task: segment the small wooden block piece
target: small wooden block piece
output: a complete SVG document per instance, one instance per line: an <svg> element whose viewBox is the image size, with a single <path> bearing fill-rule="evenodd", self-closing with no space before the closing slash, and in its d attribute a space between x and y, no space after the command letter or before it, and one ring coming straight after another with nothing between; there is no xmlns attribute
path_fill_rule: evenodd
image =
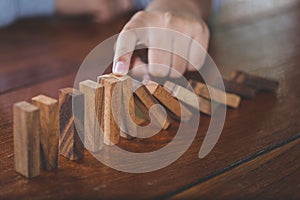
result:
<svg viewBox="0 0 300 200"><path fill-rule="evenodd" d="M88 150L92 152L96 152L100 151L103 147L103 109L104 93L104 89L103 85L97 83L91 80L86 80L79 83L80 90L84 95L84 145Z"/></svg>
<svg viewBox="0 0 300 200"><path fill-rule="evenodd" d="M233 108L238 108L240 104L241 100L242 99L238 96L234 94L224 92L218 89L200 82L194 80L190 80L190 83L196 94L203 97L207 99L211 99L211 100L222 104L227 105Z"/></svg>
<svg viewBox="0 0 300 200"><path fill-rule="evenodd" d="M171 91L174 96L181 101L194 108L208 115L211 115L211 105L210 101L196 95L196 94L189 90L172 82L168 81L167 81L164 86L166 88Z"/></svg>
<svg viewBox="0 0 300 200"><path fill-rule="evenodd" d="M14 146L14 167L16 171L27 178L31 178L40 175L40 123L39 108L28 103L23 101L18 103L14 104L13 109L13 124Z"/></svg>
<svg viewBox="0 0 300 200"><path fill-rule="evenodd" d="M44 95L39 95L32 98L32 103L40 109L40 124L41 130L40 134L41 152L41 162L43 169L48 170L56 169L58 166L58 155L59 133L59 122L58 103L56 99L51 98Z"/></svg>
<svg viewBox="0 0 300 200"><path fill-rule="evenodd" d="M276 92L278 90L279 86L279 81L272 79L265 78L261 77L246 73L246 72L235 70L233 70L230 75L230 80L234 81L240 84L244 84L248 86L252 87L258 90L263 90L272 92Z"/></svg>
<svg viewBox="0 0 300 200"><path fill-rule="evenodd" d="M104 121L104 143L107 145L114 145L118 144L120 136L120 129L119 125L121 124L120 119L120 118L122 111L121 107L122 103L122 99L121 84L116 84L120 81L118 79L112 76L108 75L105 75L98 77L98 82L102 84L104 87Z"/></svg>
<svg viewBox="0 0 300 200"><path fill-rule="evenodd" d="M71 160L79 160L83 159L84 153L84 146L82 142L83 137L84 109L84 94L79 91L72 88L63 88L65 89L60 89L59 94L59 102L60 124L60 129L59 146L60 154L67 158ZM79 137L82 136L82 138Z"/></svg>
<svg viewBox="0 0 300 200"><path fill-rule="evenodd" d="M154 81L144 80L143 83L151 94L161 103L167 108L175 115L177 119L181 119L183 121L188 121L191 119L192 115L192 114L184 105L180 104L178 100L172 96L170 92L160 85Z"/></svg>
<svg viewBox="0 0 300 200"><path fill-rule="evenodd" d="M138 99L137 104L142 111L147 115L148 115L150 108L155 105L159 104L159 102L155 99L144 85L138 81L134 80L133 81L133 85L134 93ZM167 114L167 118L165 120L165 115L164 111L160 109L156 109L153 117L155 121L154 124L157 124L165 130L169 128L171 123L169 118Z"/></svg>

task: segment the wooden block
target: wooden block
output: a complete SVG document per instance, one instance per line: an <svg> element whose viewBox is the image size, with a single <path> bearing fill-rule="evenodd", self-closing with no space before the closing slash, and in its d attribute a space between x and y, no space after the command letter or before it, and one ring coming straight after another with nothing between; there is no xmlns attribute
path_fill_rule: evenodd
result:
<svg viewBox="0 0 300 200"><path fill-rule="evenodd" d="M198 110L208 115L211 115L211 105L210 101L196 95L196 94L189 90L172 82L168 81L164 84L164 87L171 91L173 95L181 101L194 108L195 109L200 109Z"/></svg>
<svg viewBox="0 0 300 200"><path fill-rule="evenodd" d="M58 166L58 155L59 133L59 119L58 104L57 100L43 95L39 95L32 98L32 103L40 109L40 124L41 130L40 134L41 152L41 162L43 169L48 170L56 169Z"/></svg>
<svg viewBox="0 0 300 200"><path fill-rule="evenodd" d="M108 75L104 75L104 76L116 78L119 82L117 83L120 85L121 89L121 100L119 101L121 104L121 115L120 120L121 124L120 131L120 136L125 137L123 138L131 139L135 137L137 137L137 127L135 123L135 117L136 119L135 112L135 105L133 95L133 90L132 79L131 77L127 75L121 76L116 76L112 74ZM98 81L100 81L101 77L102 76L98 77Z"/></svg>
<svg viewBox="0 0 300 200"><path fill-rule="evenodd" d="M122 99L121 84L116 85L119 81L118 79L112 76L107 75L103 75L103 76L98 77L98 82L102 84L103 84L105 97L104 98L104 143L107 145L114 145L118 143L119 142L120 134L120 128L118 124L121 124L120 119L121 114L122 110L121 107L122 103ZM114 97L113 99L113 95L115 95ZM114 106L114 108L111 107Z"/></svg>
<svg viewBox="0 0 300 200"><path fill-rule="evenodd" d="M272 92L276 92L278 90L279 86L279 82L276 80L265 78L257 76L240 71L236 70L233 70L230 75L230 80L234 81L240 84L244 84L248 86L252 87L258 90L263 90Z"/></svg>
<svg viewBox="0 0 300 200"><path fill-rule="evenodd" d="M90 80L80 82L79 86L80 90L84 95L84 145L88 150L92 152L96 152L100 151L103 147L103 111L104 93L104 89L103 85L102 85Z"/></svg>
<svg viewBox="0 0 300 200"><path fill-rule="evenodd" d="M216 102L229 106L233 108L238 108L240 104L241 100L242 99L238 96L234 94L224 92L218 89L200 82L194 80L190 80L190 83L193 88L195 93L198 95ZM211 95L210 93L211 91Z"/></svg>
<svg viewBox="0 0 300 200"><path fill-rule="evenodd" d="M151 94L161 103L167 108L175 115L177 119L181 119L183 121L189 121L192 116L192 114L184 105L180 104L178 100L172 96L170 92L157 83L153 81L144 80L143 83Z"/></svg>
<svg viewBox="0 0 300 200"><path fill-rule="evenodd" d="M229 80L225 79L223 79L219 81L223 81L225 88L226 92L233 93L242 97L243 98L253 98L255 96L256 92L257 91L253 88L242 84L237 83L234 81ZM215 85L218 89L219 82L217 80Z"/></svg>
<svg viewBox="0 0 300 200"><path fill-rule="evenodd" d="M141 82L134 80L132 80L134 93L138 99L137 104L141 110L143 112L148 116L149 111L151 107L159 103L151 94L148 90ZM165 120L165 115L163 110L161 109L157 109L153 111L156 113L154 114L153 119L156 121L152 123L155 124L157 124L165 130L169 128L171 123L170 124L170 120L168 114L166 119ZM140 104L138 103L142 103L142 105Z"/></svg>
<svg viewBox="0 0 300 200"><path fill-rule="evenodd" d="M14 104L13 109L13 124L14 146L14 167L16 171L27 178L31 178L40 175L40 123L39 108L28 103L23 101L18 103Z"/></svg>
<svg viewBox="0 0 300 200"><path fill-rule="evenodd" d="M67 158L71 160L79 160L83 159L84 153L84 146L80 136L83 136L84 120L84 94L72 88L64 88L59 91L59 102L60 124L60 129L59 146L60 154Z"/></svg>

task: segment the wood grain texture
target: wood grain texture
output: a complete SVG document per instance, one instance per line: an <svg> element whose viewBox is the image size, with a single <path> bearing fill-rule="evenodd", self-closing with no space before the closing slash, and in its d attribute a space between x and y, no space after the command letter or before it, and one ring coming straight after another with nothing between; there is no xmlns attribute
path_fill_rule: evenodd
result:
<svg viewBox="0 0 300 200"><path fill-rule="evenodd" d="M196 94L210 100L229 106L233 108L238 108L240 104L241 100L242 99L238 96L234 94L224 92L218 89L200 82L193 80L191 80L189 81Z"/></svg>
<svg viewBox="0 0 300 200"><path fill-rule="evenodd" d="M151 94L162 104L167 108L174 114L177 119L181 119L183 121L188 121L191 119L192 115L192 113L183 105L179 103L179 101L170 94L170 91L168 91L160 85L157 83L153 81L144 80L143 83Z"/></svg>
<svg viewBox="0 0 300 200"><path fill-rule="evenodd" d="M149 116L149 111L153 105L159 105L159 102L155 99L144 85L140 82L139 81L133 80L133 84L134 92L135 95L138 99L137 103L136 103L142 111L146 116ZM168 115L164 111L164 110L158 108L154 110L153 111L153 119L155 120L153 123L153 124L157 124L157 126L162 127L163 130L166 130L170 127L171 123ZM165 117L165 115L167 116L168 117Z"/></svg>
<svg viewBox="0 0 300 200"><path fill-rule="evenodd" d="M59 103L60 123L60 127L59 148L60 154L67 158L71 160L79 160L83 159L84 153L84 146L82 141L84 138L84 94L79 91L72 88L64 88L59 90Z"/></svg>
<svg viewBox="0 0 300 200"><path fill-rule="evenodd" d="M40 175L40 137L39 108L36 107L24 101L14 104L13 109L13 119L14 123L13 127L14 131L13 130L14 140L14 167L17 172L28 178L36 177Z"/></svg>
<svg viewBox="0 0 300 200"><path fill-rule="evenodd" d="M41 152L41 164L44 170L52 170L58 168L58 156L59 134L59 119L58 104L57 100L47 96L43 95L39 95L32 98L32 103L40 109L40 126L41 130L40 134Z"/></svg>
<svg viewBox="0 0 300 200"><path fill-rule="evenodd" d="M279 81L273 79L265 78L258 76L253 75L242 71L237 70L233 70L230 75L230 80L234 81L240 84L244 84L254 88L258 90L263 90L272 92L276 92L278 90L279 86Z"/></svg>
<svg viewBox="0 0 300 200"><path fill-rule="evenodd" d="M121 108L122 102L122 95L121 84L116 84L120 81L118 79L112 76L108 75L105 75L98 77L98 82L102 84L104 87L104 113L103 117L104 119L104 143L107 145L113 145L118 144L120 136L120 129L119 124L121 124L120 119L121 114L122 110Z"/></svg>
<svg viewBox="0 0 300 200"><path fill-rule="evenodd" d="M104 93L104 89L103 85L99 84L96 82L89 80L80 82L79 86L80 90L84 95L84 145L89 151L96 152L100 151L103 147L103 121L103 109Z"/></svg>

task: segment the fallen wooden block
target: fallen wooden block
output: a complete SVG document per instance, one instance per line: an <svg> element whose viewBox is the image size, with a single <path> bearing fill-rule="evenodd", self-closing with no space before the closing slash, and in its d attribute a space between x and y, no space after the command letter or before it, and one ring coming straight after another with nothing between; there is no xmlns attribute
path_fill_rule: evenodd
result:
<svg viewBox="0 0 300 200"><path fill-rule="evenodd" d="M58 166L58 155L59 133L59 121L58 104L57 100L43 95L39 95L32 98L32 103L40 109L40 126L41 130L40 134L41 152L41 162L43 169L48 170L56 169Z"/></svg>
<svg viewBox="0 0 300 200"><path fill-rule="evenodd" d="M238 108L240 104L241 100L242 99L238 96L234 94L224 92L216 88L212 87L200 82L193 80L191 80L189 81L196 94L203 97L207 99L211 99L213 101L229 106L233 108Z"/></svg>
<svg viewBox="0 0 300 200"><path fill-rule="evenodd" d="M181 101L194 108L208 115L211 115L211 105L210 101L196 95L196 94L189 90L172 82L168 81L164 84L164 87L171 91L173 95L174 96Z"/></svg>
<svg viewBox="0 0 300 200"><path fill-rule="evenodd" d="M104 89L103 85L102 85L90 80L80 82L79 86L80 90L84 95L84 145L88 150L92 152L96 152L100 151L103 147L103 109L104 93Z"/></svg>
<svg viewBox="0 0 300 200"><path fill-rule="evenodd" d="M183 121L188 121L191 119L192 115L192 114L184 105L180 104L178 100L172 96L170 92L154 81L144 80L143 83L151 94L161 103L167 108L175 115L177 119L181 119Z"/></svg>
<svg viewBox="0 0 300 200"><path fill-rule="evenodd" d="M252 87L258 90L263 90L272 92L276 92L278 90L279 86L279 82L276 80L265 78L257 76L240 71L236 70L233 70L230 75L230 80L234 81L240 84L244 84L248 86Z"/></svg>
<svg viewBox="0 0 300 200"><path fill-rule="evenodd" d="M60 127L59 148L60 154L67 158L71 160L79 160L83 159L84 153L84 146L80 137L80 135L83 136L84 121L84 94L79 91L72 88L63 88L65 89L60 89L59 94L59 103L60 123Z"/></svg>
<svg viewBox="0 0 300 200"><path fill-rule="evenodd" d="M13 109L13 124L14 146L14 167L16 171L27 178L31 178L40 175L40 123L39 108L28 103L23 101L18 103L14 104Z"/></svg>
<svg viewBox="0 0 300 200"><path fill-rule="evenodd" d="M138 99L137 103L136 104L142 111L144 113L147 115L148 115L149 111L152 106L157 105L159 104L157 100L155 99L154 98L148 90L141 82L134 80L132 80L133 87L134 93ZM155 125L156 124L164 130L168 129L169 126L170 128L170 120L167 114L167 118L165 120L165 114L163 110L158 107L154 110L153 111L153 120L156 120L152 123Z"/></svg>
<svg viewBox="0 0 300 200"><path fill-rule="evenodd" d="M116 84L120 81L118 79L112 76L108 75L98 76L98 82L102 84L104 87L104 116L103 114L104 122L104 143L107 145L115 145L119 142L120 134L120 129L119 125L121 124L120 118L122 111L121 107L122 103L122 97L121 84ZM111 107L114 106L114 108Z"/></svg>

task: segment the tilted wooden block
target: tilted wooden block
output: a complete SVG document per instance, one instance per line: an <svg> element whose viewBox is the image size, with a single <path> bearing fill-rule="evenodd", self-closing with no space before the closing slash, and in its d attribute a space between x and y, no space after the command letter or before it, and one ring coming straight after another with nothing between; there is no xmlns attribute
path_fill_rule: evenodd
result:
<svg viewBox="0 0 300 200"><path fill-rule="evenodd" d="M103 85L102 85L90 80L86 80L81 82L80 82L79 86L80 90L84 95L84 145L88 150L92 152L96 152L100 151L103 147L103 110L104 93L104 89Z"/></svg>
<svg viewBox="0 0 300 200"><path fill-rule="evenodd" d="M246 72L235 70L233 70L230 75L230 80L234 81L240 84L244 84L254 88L258 90L263 90L272 92L276 92L278 90L279 86L279 82L276 80L265 78L261 77L246 73Z"/></svg>
<svg viewBox="0 0 300 200"><path fill-rule="evenodd" d="M234 94L223 92L223 91L213 87L200 82L194 80L190 80L190 83L193 88L195 93L198 95L208 99L210 99L214 101L222 104L227 105L233 108L238 108L240 104L241 100L242 99L238 96Z"/></svg>
<svg viewBox="0 0 300 200"><path fill-rule="evenodd" d="M14 104L13 109L13 124L14 146L14 167L17 172L28 178L31 178L40 175L40 125L39 108L28 103L23 101L18 103Z"/></svg>
<svg viewBox="0 0 300 200"><path fill-rule="evenodd" d="M116 84L120 81L118 79L112 76L107 75L103 75L103 76L98 77L98 82L100 82L104 87L104 95L105 93L104 102L104 143L107 145L114 145L118 143L119 142L120 134L120 129L119 125L121 124L120 119L120 118L122 111L121 107L122 103L122 97L121 84Z"/></svg>
<svg viewBox="0 0 300 200"><path fill-rule="evenodd" d="M164 87L168 89L169 89L176 98L190 106L208 115L211 115L211 105L210 101L196 95L196 94L189 90L172 82L168 81L164 84Z"/></svg>
<svg viewBox="0 0 300 200"><path fill-rule="evenodd" d="M172 96L170 92L168 91L163 87L157 83L153 81L144 80L143 83L151 94L161 103L167 108L175 115L177 119L181 119L183 121L188 121L191 119L192 115L192 114L184 105L180 104L178 100Z"/></svg>
<svg viewBox="0 0 300 200"><path fill-rule="evenodd" d="M78 160L83 159L84 153L84 146L81 139L83 139L84 119L84 94L79 91L72 88L64 88L59 90L59 103L60 123L60 127L59 148L60 154L67 158L71 160ZM82 138L79 137L82 136Z"/></svg>
<svg viewBox="0 0 300 200"><path fill-rule="evenodd" d="M142 111L143 112L147 115L148 115L150 108L155 105L159 104L159 103L151 94L148 90L141 82L134 80L132 80L134 93L138 99L137 104ZM159 109L157 109L153 111L154 113L153 119L155 120L154 124L157 124L165 130L169 128L171 123L169 118L167 114L167 118L165 120L164 112L163 110L158 108ZM138 104L141 102L143 105Z"/></svg>
<svg viewBox="0 0 300 200"><path fill-rule="evenodd" d="M32 103L40 109L40 124L41 130L40 134L41 152L41 162L43 169L50 170L58 168L58 155L59 133L59 119L58 104L57 100L43 95L39 95L32 98Z"/></svg>

